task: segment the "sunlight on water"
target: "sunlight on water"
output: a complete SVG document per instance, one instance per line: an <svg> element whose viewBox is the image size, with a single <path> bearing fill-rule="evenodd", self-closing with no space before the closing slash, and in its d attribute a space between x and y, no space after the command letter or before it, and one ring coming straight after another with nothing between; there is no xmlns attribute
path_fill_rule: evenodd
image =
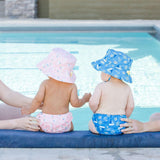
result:
<svg viewBox="0 0 160 160"><path fill-rule="evenodd" d="M132 88L134 93L135 102L136 106L147 107L160 107L160 97L159 99L160 93L160 65L152 55L150 55L145 57L134 61L132 68L132 72L133 80Z"/></svg>
<svg viewBox="0 0 160 160"><path fill-rule="evenodd" d="M93 92L94 88L100 81L100 72L95 71L90 64L91 62L104 56L107 49L112 48L125 52L127 54L132 51L133 52L137 50L136 48L119 48L118 45L93 45L95 46L87 45L79 45L71 44L73 45L59 44L20 44L7 44L7 49L2 51L3 48L0 49L1 55L0 71L1 75L1 79L5 82L12 88L23 93L24 94L30 96L34 96L38 89L39 85L46 77L45 75L36 68L36 64L44 58L49 53L52 48L57 47L61 47L69 51L78 51L78 54L73 55L77 58L76 66L78 66L78 70L75 70L77 77L76 83L79 89L80 96L86 92ZM154 57L148 54L148 56L134 60L131 70L131 75L133 79L133 84L130 85L133 91L136 106L145 107L158 107L160 103L159 95L160 89L160 72L160 66ZM1 42L0 46L5 46ZM33 54L28 54L29 51ZM15 47L17 51L14 51Z"/></svg>

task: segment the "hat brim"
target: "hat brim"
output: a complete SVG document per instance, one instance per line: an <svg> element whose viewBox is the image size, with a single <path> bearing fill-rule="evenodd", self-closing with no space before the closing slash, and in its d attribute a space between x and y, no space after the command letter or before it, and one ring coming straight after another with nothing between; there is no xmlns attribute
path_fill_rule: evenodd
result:
<svg viewBox="0 0 160 160"><path fill-rule="evenodd" d="M45 66L46 62L47 59L42 60L38 65L37 63L37 68L38 68L47 76L59 81L69 83L74 83L76 79L76 76L72 69L70 70L66 70L65 72L57 74L57 71L54 67L48 66L43 67L44 64Z"/></svg>
<svg viewBox="0 0 160 160"><path fill-rule="evenodd" d="M93 62L91 64L95 70L103 72L112 76L121 80L125 81L129 83L132 83L132 79L130 75L125 72L125 73L120 76L119 75L115 73L115 68L113 71L113 68L109 68L105 67L106 66L101 63L98 63L102 60L97 60L99 61Z"/></svg>

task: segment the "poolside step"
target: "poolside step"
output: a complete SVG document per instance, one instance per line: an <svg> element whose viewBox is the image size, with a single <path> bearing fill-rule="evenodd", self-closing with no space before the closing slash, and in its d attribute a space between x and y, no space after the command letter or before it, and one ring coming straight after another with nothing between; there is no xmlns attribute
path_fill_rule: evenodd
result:
<svg viewBox="0 0 160 160"><path fill-rule="evenodd" d="M131 134L111 136L97 135L90 133L92 132L86 131L75 131L66 133L56 134L52 134L41 132L18 131L13 130L0 130L0 147L3 148L123 148L144 147L160 147L160 132L154 132Z"/></svg>

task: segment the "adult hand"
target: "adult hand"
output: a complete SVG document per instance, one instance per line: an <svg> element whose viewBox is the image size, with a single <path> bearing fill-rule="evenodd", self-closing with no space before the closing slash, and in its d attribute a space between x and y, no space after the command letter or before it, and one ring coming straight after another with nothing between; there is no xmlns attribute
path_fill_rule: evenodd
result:
<svg viewBox="0 0 160 160"><path fill-rule="evenodd" d="M23 118L15 119L16 121L15 128L17 129L24 130L35 131L39 131L40 130L39 123L37 119L33 117L25 117Z"/></svg>
<svg viewBox="0 0 160 160"><path fill-rule="evenodd" d="M122 118L121 121L124 121L128 123L121 124L120 127L127 127L125 129L121 130L124 134L138 133L143 132L144 132L144 123L137 120L135 120L127 118Z"/></svg>

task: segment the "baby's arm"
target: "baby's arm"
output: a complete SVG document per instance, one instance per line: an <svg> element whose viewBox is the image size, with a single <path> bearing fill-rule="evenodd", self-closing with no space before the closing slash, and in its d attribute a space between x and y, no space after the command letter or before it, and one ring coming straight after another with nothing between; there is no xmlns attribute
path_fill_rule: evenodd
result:
<svg viewBox="0 0 160 160"><path fill-rule="evenodd" d="M132 114L134 107L134 101L131 89L129 88L130 89L127 103L125 113L126 111L126 116L129 117L130 117L131 113Z"/></svg>
<svg viewBox="0 0 160 160"><path fill-rule="evenodd" d="M34 112L34 110L35 112L37 108L38 109L42 103L44 99L45 93L45 81L43 81L40 86L38 91L32 102L31 107L29 109L25 108L22 108L22 114L30 114Z"/></svg>
<svg viewBox="0 0 160 160"><path fill-rule="evenodd" d="M94 92L89 101L89 104L90 108L93 112L94 114L97 110L99 105L101 94L101 89L100 84L98 85L97 86L94 91Z"/></svg>
<svg viewBox="0 0 160 160"><path fill-rule="evenodd" d="M71 93L70 102L73 107L80 107L86 103L87 102L88 102L91 96L91 94L89 93L85 93L83 97L81 98L83 99L80 99L78 98L77 89L76 85L74 83Z"/></svg>

